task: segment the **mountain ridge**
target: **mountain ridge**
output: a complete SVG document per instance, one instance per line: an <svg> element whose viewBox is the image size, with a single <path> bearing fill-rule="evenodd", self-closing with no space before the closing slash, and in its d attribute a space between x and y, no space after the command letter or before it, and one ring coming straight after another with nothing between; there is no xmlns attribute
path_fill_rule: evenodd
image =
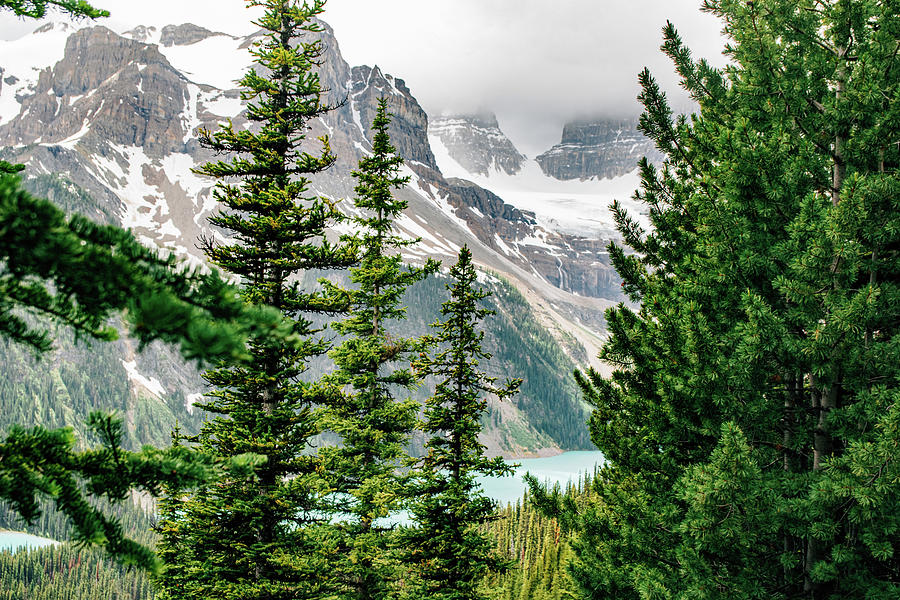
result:
<svg viewBox="0 0 900 600"><path fill-rule="evenodd" d="M106 27L82 27L71 30L55 26L35 35L64 46L60 58L45 68L26 63L8 73L23 83L14 90L0 90L0 104L9 100L4 91L16 91L14 115L3 114L0 137L5 159L27 163L30 175L65 174L56 185L81 190L97 202L93 210L133 229L142 242L168 249L198 264L203 262L195 242L200 235L223 235L207 225L205 217L217 209L211 193L212 183L193 174L191 168L214 157L196 142L197 131L230 119L236 127L249 127L237 90L217 88L206 81L233 81L234 64L206 78L190 71L208 49L224 45L235 53L252 41L189 26L167 30L185 32L187 43L161 46L162 31L131 29L132 36L145 38L150 43L115 33ZM398 192L411 206L396 224L400 231L423 240L409 255L414 260L436 255L450 262L463 243L470 246L482 268L500 273L523 292L521 310L532 310L578 360L595 353L580 346L597 343L603 308L612 302L598 296L606 292L580 278L562 277L561 273L594 271L590 248L575 247L568 238L539 228L535 221L497 198L481 205L498 214L485 214L462 191L468 186L448 181L439 170L428 143L426 115L403 81L372 67L350 67L342 58L329 28L325 31L326 52L321 72L335 109L311 125L310 140L327 133L338 158L337 166L311 182L315 192L339 200L350 196L355 182L348 173L371 147L365 118L380 95L388 96L394 116L392 138L407 162L404 171L413 178L409 187ZM195 375L180 369L175 377L159 365L168 361L158 354L116 367L117 377L129 377L136 389L156 379L167 392L175 389L186 412L200 388ZM523 435L535 452L537 439L552 446L554 442L522 421L536 398L525 399L504 417L524 423ZM582 409L573 388L566 391L565 410L583 422ZM514 448L509 440L495 443L494 452L522 453L525 447ZM565 380L575 365L555 367ZM584 294L564 289L573 280ZM534 257L546 256L545 265Z"/></svg>
<svg viewBox="0 0 900 600"><path fill-rule="evenodd" d="M534 158L545 174L560 180L610 179L622 176L635 170L639 159L646 156L652 163L660 164L663 156L651 140L638 131L636 118L626 119L593 118L570 121L564 125L560 143Z"/></svg>

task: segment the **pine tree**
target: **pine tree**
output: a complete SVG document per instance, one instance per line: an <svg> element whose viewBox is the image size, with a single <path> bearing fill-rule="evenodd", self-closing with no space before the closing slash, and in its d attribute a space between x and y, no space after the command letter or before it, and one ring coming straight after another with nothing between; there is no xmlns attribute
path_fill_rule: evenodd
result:
<svg viewBox="0 0 900 600"><path fill-rule="evenodd" d="M90 500L104 499L119 503L129 498L133 488L159 497L163 487L178 490L208 482L218 473L213 460L206 455L198 455L185 448L175 448L164 451L149 446L138 452L125 451L122 447L124 427L121 421L99 413L92 413L87 422L102 444L86 451L75 451L76 439L69 428L50 430L40 427L27 430L14 426L0 446L0 497L29 524L35 522L42 515L39 500L51 500L57 510L65 516L73 530L73 542L101 545L115 560L153 572L159 569L158 561L152 549L127 537L119 520L99 508ZM247 464L247 459L234 462L235 467Z"/></svg>
<svg viewBox="0 0 900 600"><path fill-rule="evenodd" d="M450 272L453 282L447 285L451 298L441 306L443 321L433 324L439 330L433 341L441 347L433 358L424 353L417 365L423 373L439 378L434 394L426 403L423 429L431 436L426 443L426 453L412 489L414 526L407 535L405 545L410 549L408 559L421 585L421 593L413 593L415 597L455 600L472 600L483 598L478 586L486 575L504 570L507 565L494 551L491 539L479 528L493 517L496 508L493 501L483 495L476 477L509 475L513 470L500 457L488 459L478 438L481 428L481 420L487 408L486 393L502 399L516 393L521 380L508 381L502 386L495 385L495 379L478 370L480 361L492 358L482 348L484 332L478 329L480 322L493 312L478 304L491 293L475 287L477 276L470 250L464 246Z"/></svg>
<svg viewBox="0 0 900 600"><path fill-rule="evenodd" d="M52 325L73 330L77 336L107 341L116 339L120 333L109 322L123 312L130 333L143 346L157 339L179 345L183 356L201 363L245 359L247 338L268 336L289 344L278 312L247 305L219 275L180 267L175 258L141 246L130 232L116 227L99 225L79 215L68 216L47 200L34 197L23 190L18 174L26 168L0 160L0 336L26 346L40 357L53 349ZM152 570L158 566L152 551L124 535L119 521L90 503L91 497L122 501L132 488L158 494L163 484L178 488L210 479L217 471L208 457L194 455L185 448L164 452L149 448L134 453L122 449L122 423L109 415L91 414L89 423L103 445L81 452L71 429L13 428L0 444L0 498L29 523L41 517L40 500L48 500L68 519L78 542L100 544L118 560ZM29 18L43 17L49 4L76 17L96 18L109 15L81 1L5 0L0 7Z"/></svg>
<svg viewBox="0 0 900 600"><path fill-rule="evenodd" d="M201 362L247 358L246 343L250 336L274 335L287 342L278 312L247 305L233 286L227 284L217 272L205 273L198 269L181 269L175 256L161 256L158 251L142 246L128 230L97 224L79 215L68 216L48 201L33 197L22 189L17 175L0 173L0 335L31 348L38 356L52 350L53 340L48 324L60 324L80 336L107 341L116 340L119 334L109 321L123 311L129 333L144 346L156 340L179 345L183 357Z"/></svg>
<svg viewBox="0 0 900 600"><path fill-rule="evenodd" d="M0 9L11 10L16 16L40 19L45 17L48 8L54 8L76 18L89 18L93 19L110 16L108 11L94 8L84 0L0 0Z"/></svg>
<svg viewBox="0 0 900 600"><path fill-rule="evenodd" d="M342 560L337 567L342 586L339 597L366 600L389 598L398 576L396 562L390 554L389 528L379 522L400 508L403 495L399 470L406 460L405 447L414 425L418 405L413 399L397 400L397 392L418 385L416 376L404 361L415 348L416 340L399 337L391 333L391 323L405 317L406 309L400 305L405 290L437 269L439 263L429 260L422 268L405 265L400 250L417 242L393 233L393 223L407 206L406 201L394 197L392 190L404 186L409 178L398 176L402 161L389 141L388 128L387 101L381 97L373 124L372 155L362 158L354 175L358 181L355 204L359 214L353 217L361 255L360 264L349 271L354 288L345 292L328 285L331 293L348 299L349 315L332 326L346 339L330 353L338 369L327 379L338 391L328 407L329 428L341 437L342 447L323 449L336 494L335 515L343 541Z"/></svg>
<svg viewBox="0 0 900 600"><path fill-rule="evenodd" d="M212 262L241 279L244 299L277 307L292 323L294 333L303 342L293 347L256 337L252 345L252 362L208 371L204 378L215 388L199 406L217 416L205 424L197 439L200 449L223 457L252 453L266 458L251 477L227 477L183 500L161 522L161 548L178 577L170 581L164 574L157 580L164 598L280 599L316 597L325 583L327 543L319 538L318 525L325 518L321 502L325 489L318 456L306 452L321 428L314 408L322 402L321 387L302 378L310 360L329 349L315 320L341 310L341 302L302 288L298 276L309 270L343 268L354 260L353 248L331 243L325 231L341 218L333 203L311 194L309 177L330 167L335 159L324 137L320 154L309 154L304 144L309 123L329 110L315 69L325 48L316 36L323 28L314 18L324 10L324 1L268 0L250 3L266 9L257 24L266 32L263 40L251 51L258 65L241 80L248 118L256 127L237 129L229 122L214 133L202 132L201 143L214 151L238 154L233 160L208 163L197 172L224 180L216 186L215 197L226 208L210 221L234 235L234 243L220 244L208 239L204 248Z"/></svg>
<svg viewBox="0 0 900 600"><path fill-rule="evenodd" d="M666 27L664 47L701 110L692 119L674 118L650 73L641 74L645 112L640 125L668 157L661 171L642 164L642 190L636 197L648 205L654 230L645 233L617 206L619 228L633 252L610 248L625 289L639 310L621 306L607 313L610 337L600 357L617 368L609 380L590 370L578 378L587 399L596 407L591 422L592 438L609 462L595 481L596 499L588 509L576 510L534 487L539 501L580 533L572 544L579 558L573 573L585 598L894 598L900 582L897 524L900 520L900 474L889 449L900 446L897 334L900 173L900 73L896 64L900 18L899 3L862 0L736 2L707 0L703 6L724 21L731 65L720 71L692 58L671 25Z"/></svg>

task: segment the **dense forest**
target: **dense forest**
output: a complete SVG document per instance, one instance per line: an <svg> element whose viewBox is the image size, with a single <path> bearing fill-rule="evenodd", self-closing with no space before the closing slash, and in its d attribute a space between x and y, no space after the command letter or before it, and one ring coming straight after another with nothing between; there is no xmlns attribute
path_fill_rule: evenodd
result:
<svg viewBox="0 0 900 600"><path fill-rule="evenodd" d="M49 547L11 554L7 552L0 552L0 597L4 600L21 600L26 598L36 600L152 600L155 596L149 580L143 572L121 566L97 549L87 550L68 545L58 547Z"/></svg>
<svg viewBox="0 0 900 600"><path fill-rule="evenodd" d="M573 597L576 588L568 573L568 566L574 557L570 542L571 532L564 529L556 519L545 515L535 507L527 493L522 500L499 509L496 520L483 526L496 545L497 550L513 565L507 573L487 576L482 584L486 595L493 600L560 600ZM571 484L562 492L565 496L582 505L590 501L590 477Z"/></svg>
<svg viewBox="0 0 900 600"><path fill-rule="evenodd" d="M559 600L572 597L576 588L568 574L567 565L575 558L569 542L572 533L563 528L556 519L546 516L534 507L527 493L523 499L513 504L498 508L494 518L480 526L480 530L490 538L498 554L507 561L509 568L503 574L487 574L480 583L484 596L492 600ZM14 553L0 552L0 598L9 599L20 598L82 600L105 600L109 599L150 600L156 597L148 578L139 571L122 567L96 550L78 548L70 544ZM154 520L143 510L131 504L104 508L115 512L131 535L143 542L153 544L155 536L150 531ZM45 514L31 529L55 539L65 539L69 533L68 525L63 517L52 518ZM563 493L582 506L590 501L591 493L590 477L567 486Z"/></svg>

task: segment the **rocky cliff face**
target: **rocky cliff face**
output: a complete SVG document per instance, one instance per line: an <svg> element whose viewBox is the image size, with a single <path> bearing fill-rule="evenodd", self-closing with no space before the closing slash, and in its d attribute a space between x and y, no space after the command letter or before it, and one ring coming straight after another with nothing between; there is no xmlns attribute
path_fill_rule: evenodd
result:
<svg viewBox="0 0 900 600"><path fill-rule="evenodd" d="M662 161L662 156L651 141L638 131L636 119L618 120L576 121L565 125L560 143L536 158L544 173L557 179L564 180L600 178L614 178L633 171L641 157L646 156L651 162L658 163Z"/></svg>
<svg viewBox="0 0 900 600"><path fill-rule="evenodd" d="M161 156L174 151L183 151L187 140L182 116L190 99L185 78L172 67L156 47L126 39L103 27L79 30L68 38L63 59L51 69L41 71L34 94L22 100L22 109L18 116L0 129L0 139L4 145L41 144L58 144L64 147L71 146L84 136L119 144L143 147L149 156ZM136 113L143 118L134 119Z"/></svg>
<svg viewBox="0 0 900 600"><path fill-rule="evenodd" d="M495 172L501 172L511 175L518 173L526 159L500 129L496 117L492 112L478 115L466 115L444 116L433 118L428 129L429 135L438 139L447 150L450 156L470 173L488 176Z"/></svg>
<svg viewBox="0 0 900 600"><path fill-rule="evenodd" d="M606 251L606 241L562 234L542 228L532 212L520 210L505 202L497 195L467 180L454 178L448 178L447 199L456 209L456 213L481 241L496 251L528 266L557 288L574 294L618 300L622 298L619 282Z"/></svg>
<svg viewBox="0 0 900 600"><path fill-rule="evenodd" d="M350 93L355 111L367 139L371 139L371 125L375 115L378 99L384 96L389 102L392 118L389 130L392 142L401 156L407 161L414 161L437 170L435 159L427 139L428 116L413 96L403 80L382 73L378 66L373 67L365 66L353 66Z"/></svg>

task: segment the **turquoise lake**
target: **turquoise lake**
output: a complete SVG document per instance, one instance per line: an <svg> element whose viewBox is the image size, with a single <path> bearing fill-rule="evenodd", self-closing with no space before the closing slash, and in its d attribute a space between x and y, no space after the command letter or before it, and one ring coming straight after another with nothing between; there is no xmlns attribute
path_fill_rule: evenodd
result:
<svg viewBox="0 0 900 600"><path fill-rule="evenodd" d="M8 550L13 551L26 548L42 547L58 543L56 541L31 535L25 533L5 531L0 531L0 551Z"/></svg>
<svg viewBox="0 0 900 600"><path fill-rule="evenodd" d="M563 486L569 482L576 482L583 474L592 474L597 466L601 465L603 461L602 453L598 451L573 451L550 457L508 461L519 465L512 476L483 478L478 479L486 495L499 502L501 506L515 502L523 497L526 487L523 478L524 474L529 472L542 482L551 484L558 483ZM24 548L41 547L57 543L56 541L18 532L0 531L0 551L9 550L13 551ZM406 520L401 516L400 521Z"/></svg>
<svg viewBox="0 0 900 600"><path fill-rule="evenodd" d="M598 451L572 451L549 457L510 461L519 465L512 476L500 478L496 477L479 479L485 494L502 504L513 503L524 495L526 487L522 477L528 471L541 482L558 483L562 486L569 482L576 482L581 474L593 474L596 467L603 463L603 454Z"/></svg>

